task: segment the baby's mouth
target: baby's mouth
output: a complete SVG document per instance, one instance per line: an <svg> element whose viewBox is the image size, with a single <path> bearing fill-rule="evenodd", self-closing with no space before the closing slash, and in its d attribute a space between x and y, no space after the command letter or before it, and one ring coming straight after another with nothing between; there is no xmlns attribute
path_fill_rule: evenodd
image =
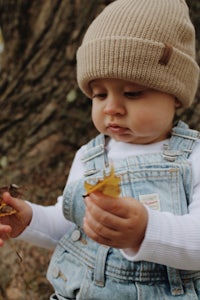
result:
<svg viewBox="0 0 200 300"><path fill-rule="evenodd" d="M126 133L128 129L124 127L122 127L116 124L108 124L107 129L109 133L118 134L124 134Z"/></svg>

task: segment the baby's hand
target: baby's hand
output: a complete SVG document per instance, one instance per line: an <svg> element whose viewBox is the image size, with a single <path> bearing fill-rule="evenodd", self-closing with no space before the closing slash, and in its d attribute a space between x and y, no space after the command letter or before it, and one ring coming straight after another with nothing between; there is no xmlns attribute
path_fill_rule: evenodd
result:
<svg viewBox="0 0 200 300"><path fill-rule="evenodd" d="M2 213L2 217L0 213L0 246L4 245L4 241L11 237L16 237L21 233L24 231L24 230L29 224L32 218L32 210L30 206L24 201L13 197L7 192L5 192L2 196L2 202L7 205L10 209L11 214Z"/></svg>
<svg viewBox="0 0 200 300"><path fill-rule="evenodd" d="M84 231L90 238L99 243L116 248L124 249L125 248L130 248L136 252L139 248L143 240L147 226L148 216L146 208L138 201L133 198L128 197L120 198L116 198L105 196L104 194L97 192L91 194L85 198L86 207L86 211L84 221Z"/></svg>

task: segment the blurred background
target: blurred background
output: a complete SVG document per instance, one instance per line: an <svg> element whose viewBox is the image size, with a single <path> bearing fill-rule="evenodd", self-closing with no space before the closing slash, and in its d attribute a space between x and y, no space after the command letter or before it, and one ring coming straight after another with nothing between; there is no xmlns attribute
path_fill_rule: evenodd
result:
<svg viewBox="0 0 200 300"><path fill-rule="evenodd" d="M76 80L76 51L89 24L107 4L114 1L98 0L43 0L0 0L0 125L0 187L14 182L24 188L24 198L36 203L45 205L54 204L64 187L74 154L78 148L96 134L90 119L90 101L79 91ZM0 249L0 300L43 300L47 299L53 290L45 278L48 263L51 255L51 251L34 247L33 245L17 241L8 241L5 247ZM192 128L200 130L200 91L199 91L192 107L183 113L179 112L179 117L188 122ZM196 29L197 41L197 59L200 63L200 2L196 0L187 0L191 16ZM21 263L16 251L23 257Z"/></svg>

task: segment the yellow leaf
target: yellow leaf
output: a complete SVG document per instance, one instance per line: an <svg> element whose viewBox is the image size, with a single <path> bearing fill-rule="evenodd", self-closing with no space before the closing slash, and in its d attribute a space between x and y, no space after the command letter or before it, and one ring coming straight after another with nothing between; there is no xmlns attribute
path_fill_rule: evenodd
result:
<svg viewBox="0 0 200 300"><path fill-rule="evenodd" d="M1 202L0 207L0 217L8 216L14 214L15 214L18 212L10 206L3 202Z"/></svg>
<svg viewBox="0 0 200 300"><path fill-rule="evenodd" d="M21 187L20 187L15 184L9 184L11 185L7 186L0 187L0 217L11 216L9 215L17 214L17 211L13 208L4 202L3 201L2 196L4 192L9 192L12 197L17 197L15 198L22 196Z"/></svg>
<svg viewBox="0 0 200 300"><path fill-rule="evenodd" d="M115 176L114 169L112 166L110 174L111 175L105 176L104 180L98 181L98 183L94 185L88 184L90 183L85 182L85 187L87 194L89 194L96 191L102 192L105 195L113 197L118 197L120 194L120 189L119 185L120 181L120 177Z"/></svg>

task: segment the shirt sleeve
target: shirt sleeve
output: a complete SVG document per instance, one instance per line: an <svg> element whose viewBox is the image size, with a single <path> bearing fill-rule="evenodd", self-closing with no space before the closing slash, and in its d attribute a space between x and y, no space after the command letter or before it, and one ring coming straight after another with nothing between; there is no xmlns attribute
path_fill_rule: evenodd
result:
<svg viewBox="0 0 200 300"><path fill-rule="evenodd" d="M200 259L199 261L200 253L200 200L200 143L197 143L189 159L191 163L194 176L194 186L192 200L189 206L189 213L182 216L176 216L170 213L157 211L147 208L148 214L148 222L145 237L138 252L134 253L131 249L121 249L120 251L125 258L132 261L147 261L162 264L179 269L192 270L200 270Z"/></svg>
<svg viewBox="0 0 200 300"><path fill-rule="evenodd" d="M64 218L62 211L62 197L59 197L58 201L55 205L49 206L44 206L27 202L31 207L33 212L33 216L30 225L24 230L22 234L17 237L17 238L31 243L40 247L47 248L51 249L55 247L58 242L63 235L73 228L74 224Z"/></svg>

